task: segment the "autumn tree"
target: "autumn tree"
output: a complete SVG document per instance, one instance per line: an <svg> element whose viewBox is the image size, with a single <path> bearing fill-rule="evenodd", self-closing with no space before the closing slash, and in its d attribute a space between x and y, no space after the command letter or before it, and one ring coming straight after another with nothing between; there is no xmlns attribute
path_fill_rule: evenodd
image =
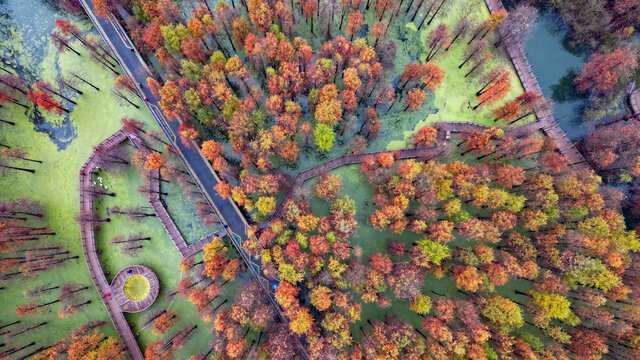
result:
<svg viewBox="0 0 640 360"><path fill-rule="evenodd" d="M628 76L637 63L636 51L629 47L616 48L611 54L592 54L588 62L584 64L580 74L573 80L580 91L585 91L589 90L597 94L606 92L618 83L619 79Z"/></svg>

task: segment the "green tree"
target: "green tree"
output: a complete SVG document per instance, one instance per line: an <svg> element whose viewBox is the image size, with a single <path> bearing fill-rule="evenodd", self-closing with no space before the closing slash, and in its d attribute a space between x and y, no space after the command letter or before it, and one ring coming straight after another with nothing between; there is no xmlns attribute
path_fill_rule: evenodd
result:
<svg viewBox="0 0 640 360"><path fill-rule="evenodd" d="M546 293L542 292L532 291L531 293L532 299L534 304L543 309L548 316L562 320L568 318L571 314L570 306L570 302L563 296L558 294L552 293Z"/></svg>
<svg viewBox="0 0 640 360"><path fill-rule="evenodd" d="M170 53L179 54L181 49L181 41L186 38L190 35L188 28L181 24L175 25L167 24L169 25L162 26L161 30L164 41L165 46Z"/></svg>
<svg viewBox="0 0 640 360"><path fill-rule="evenodd" d="M327 151L333 147L334 133L332 128L324 124L318 124L315 129L314 132L315 139L315 143L321 151Z"/></svg>
<svg viewBox="0 0 640 360"><path fill-rule="evenodd" d="M509 332L516 328L521 327L524 323L521 309L516 303L509 299L508 299L495 294L485 299L485 303L481 314L486 317L489 321L498 327L504 332Z"/></svg>
<svg viewBox="0 0 640 360"><path fill-rule="evenodd" d="M428 314L432 306L432 301L430 297L423 294L418 295L418 296L411 300L410 305L410 309L415 312L421 315L425 315Z"/></svg>
<svg viewBox="0 0 640 360"><path fill-rule="evenodd" d="M439 265L445 259L451 257L451 249L447 245L443 245L425 238L418 241L418 246L430 257L432 264Z"/></svg>

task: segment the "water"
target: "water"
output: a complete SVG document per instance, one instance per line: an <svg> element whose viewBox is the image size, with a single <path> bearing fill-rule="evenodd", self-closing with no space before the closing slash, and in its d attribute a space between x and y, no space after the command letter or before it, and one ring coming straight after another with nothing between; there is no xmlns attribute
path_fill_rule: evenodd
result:
<svg viewBox="0 0 640 360"><path fill-rule="evenodd" d="M545 96L551 98L554 103L554 113L561 127L572 140L576 140L588 134L589 128L580 117L581 109L586 102L584 95L578 94L573 84L573 78L579 73L583 63L587 60L588 55L570 51L564 44L566 33L566 29L555 14L547 11L541 13L535 28L525 46L525 50Z"/></svg>
<svg viewBox="0 0 640 360"><path fill-rule="evenodd" d="M40 0L5 0L0 2L0 53L5 61L5 66L12 69L30 83L42 80L41 75L44 69L43 62L47 56L49 45L49 36L55 27L55 19L59 18L66 19L65 15ZM69 115L60 116L54 121L51 116L36 109L32 108L24 113L34 125L34 131L46 133L59 151L66 149L77 136L77 132L72 119ZM60 73L58 58L56 56L54 67ZM65 102L64 106L73 111L73 104ZM75 97L75 94L64 94L71 98Z"/></svg>

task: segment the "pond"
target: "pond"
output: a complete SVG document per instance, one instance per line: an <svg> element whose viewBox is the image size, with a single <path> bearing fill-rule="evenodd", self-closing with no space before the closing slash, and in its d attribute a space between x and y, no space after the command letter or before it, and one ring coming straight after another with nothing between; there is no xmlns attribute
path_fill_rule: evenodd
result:
<svg viewBox="0 0 640 360"><path fill-rule="evenodd" d="M580 71L582 65L588 58L588 54L578 54L574 51L570 51L565 45L567 31L564 25L555 13L548 11L540 12L540 17L530 37L525 45L527 56L545 96L551 98L554 104L554 114L561 127L573 141L586 135L589 131L589 126L585 125L580 115L582 107L587 99L577 94L572 80Z"/></svg>
<svg viewBox="0 0 640 360"><path fill-rule="evenodd" d="M5 0L0 2L0 53L6 66L12 69L22 77L31 83L41 80L46 66L53 66L60 73L57 54L54 64L44 64L49 52L49 36L55 27L55 18L67 18L64 14L41 0ZM52 142L56 144L59 151L66 149L71 142L77 137L76 129L71 118L67 115L52 121L35 107L24 113L33 124L36 131L46 133ZM64 106L73 111L73 104L68 103ZM64 94L70 97L75 97L75 94Z"/></svg>

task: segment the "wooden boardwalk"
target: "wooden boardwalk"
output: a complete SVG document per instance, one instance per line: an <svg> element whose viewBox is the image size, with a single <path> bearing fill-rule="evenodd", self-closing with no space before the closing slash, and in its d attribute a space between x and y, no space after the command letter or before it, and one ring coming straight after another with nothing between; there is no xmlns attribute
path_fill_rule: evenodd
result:
<svg viewBox="0 0 640 360"><path fill-rule="evenodd" d="M121 270L110 285L107 280L97 254L94 229L95 225L94 221L83 221L80 226L84 257L93 282L101 298L119 336L125 350L131 360L144 360L144 357L131 330L123 312L135 312L142 311L150 306L156 299L159 289L159 282L154 272L143 266L138 265ZM149 199L151 205L165 230L180 253L182 257L190 256L198 252L217 236L223 236L225 229L219 230L188 246L160 200L160 182L157 172L151 175ZM102 161L102 157L94 152L80 169L79 181L80 210L84 219L94 219L93 198L93 182L91 174ZM143 274L151 283L150 295L145 300L138 302L131 301L125 297L122 291L122 285L126 277L121 273L126 270L132 270L136 273ZM111 136L96 146L96 148L109 149L128 139L137 150L148 151L142 144L142 140L122 129ZM105 298L106 293L111 295Z"/></svg>
<svg viewBox="0 0 640 360"><path fill-rule="evenodd" d="M159 281L156 275L152 270L145 266L139 265L133 265L120 270L115 276L110 286L111 296L116 299L122 312L134 313L143 311L150 307L157 298L159 291ZM124 292L124 285L127 279L135 275L140 275L146 278L149 283L149 292L145 298L139 301L134 301L128 298Z"/></svg>
<svg viewBox="0 0 640 360"><path fill-rule="evenodd" d="M158 171L150 171L150 184L149 201L151 206L166 232L183 258L191 256L202 250L203 246L214 240L216 236L223 236L227 233L223 228L204 237L191 245L187 243L172 219L169 214L160 197L160 183ZM140 139L136 137L132 139L133 146L144 153L148 153L149 149L142 144Z"/></svg>
<svg viewBox="0 0 640 360"><path fill-rule="evenodd" d="M119 302L114 296L104 297L111 292L111 287L106 278L99 260L96 249L94 227L95 225L93 221L83 221L80 225L84 257L88 267L93 282L101 298L119 336L123 347L131 360L144 360L144 357L124 315ZM93 204L92 181L92 173L101 161L101 156L93 153L81 168L79 178L80 211L85 218L92 219L94 215ZM99 146L113 147L127 139L127 135L124 130L120 130L100 144Z"/></svg>
<svg viewBox="0 0 640 360"><path fill-rule="evenodd" d="M590 169L590 167L582 155L576 148L573 143L559 126L553 115L552 107L547 104L541 104L535 107L534 111L540 125L539 127L545 135L554 139L558 145L560 153L566 158L573 167L581 169ZM529 63L523 48L520 44L512 44L505 47L525 91L535 91L542 95L542 90L535 76ZM501 0L485 0L486 4L491 14L505 8L504 7ZM500 27L498 31L503 31Z"/></svg>
<svg viewBox="0 0 640 360"><path fill-rule="evenodd" d="M369 153L343 155L300 172L295 176L294 181L270 218L269 221L277 219L281 216L285 203L292 198L296 188L301 187L304 182L317 176L323 173L328 172L342 166L361 163L368 156L376 157L379 153L390 152L395 153L395 158L399 160L414 158L427 160L441 154L446 150L451 133L455 133L481 131L490 127L467 122L439 122L432 125L438 130L436 143L433 147L402 149L389 151L367 152ZM533 122L522 126L506 129L504 133L514 137L523 137L541 129L541 122ZM262 222L261 227L267 226L269 222Z"/></svg>
<svg viewBox="0 0 640 360"><path fill-rule="evenodd" d="M629 105L633 115L636 117L636 120L640 121L640 89L638 89L631 93L628 98Z"/></svg>

